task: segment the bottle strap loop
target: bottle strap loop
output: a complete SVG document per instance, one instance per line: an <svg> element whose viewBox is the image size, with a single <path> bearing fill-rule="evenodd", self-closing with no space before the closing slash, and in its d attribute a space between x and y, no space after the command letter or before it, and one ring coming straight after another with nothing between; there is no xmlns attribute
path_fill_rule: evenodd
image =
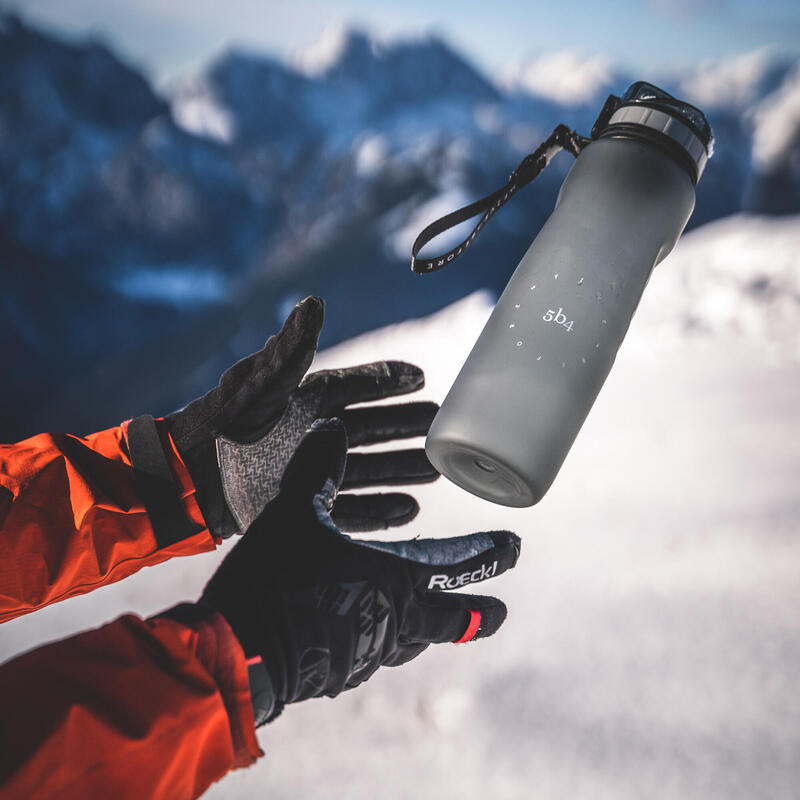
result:
<svg viewBox="0 0 800 800"><path fill-rule="evenodd" d="M416 239L412 247L411 270L418 274L429 274L443 268L464 253L492 216L519 190L535 179L548 165L554 156L564 150L576 157L591 140L561 124L556 127L551 135L532 153L526 156L513 172L504 186L481 199L448 214L427 226ZM479 214L483 215L468 237L455 247L443 255L428 259L418 259L418 253L424 246L438 235Z"/></svg>

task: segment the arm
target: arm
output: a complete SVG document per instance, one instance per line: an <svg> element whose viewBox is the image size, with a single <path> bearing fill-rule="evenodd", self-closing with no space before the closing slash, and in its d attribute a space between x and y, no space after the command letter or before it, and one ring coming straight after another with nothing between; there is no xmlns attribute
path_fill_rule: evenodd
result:
<svg viewBox="0 0 800 800"><path fill-rule="evenodd" d="M126 577L144 566L153 565L179 555L189 555L214 549L214 538L205 526L189 473L161 420L151 426L162 452L163 481L172 504L170 511L149 515L142 498L144 476L133 468L126 438L128 423L83 438L65 434L41 434L16 444L0 445L0 623L68 597L81 594ZM178 518L178 525L166 524L170 512Z"/></svg>
<svg viewBox="0 0 800 800"><path fill-rule="evenodd" d="M183 800L197 797L231 769L249 765L262 755L256 740L248 677L243 652L225 620L217 613L204 613L191 623L170 618L169 612L147 621L129 614L107 625L37 649L0 666L0 798L74 798L99 797Z"/></svg>
<svg viewBox="0 0 800 800"><path fill-rule="evenodd" d="M318 417L336 415L344 419L354 447L426 434L438 406L423 402L350 409L346 407L417 391L425 384L421 369L401 362L382 362L304 376L313 358L323 319L323 302L310 297L294 309L279 332L259 351L226 370L216 388L161 421L146 415L85 438L63 434L43 434L13 445L0 445L0 622L123 578L142 568L171 558L210 550L223 538L245 530L277 492L280 476L306 428ZM421 449L353 454L348 462L346 489L425 482L438 477ZM333 512L342 529L364 531L403 525L415 516L419 507L411 495L396 492L381 494L342 494Z"/></svg>
<svg viewBox="0 0 800 800"><path fill-rule="evenodd" d="M318 421L288 464L278 494L223 561L197 603L184 603L146 622L129 615L103 627L33 651L0 668L0 798L57 797L171 798L195 798L232 768L249 765L261 755L255 737L255 725L272 721L286 705L355 688L382 666L400 666L421 654L431 643L480 639L494 635L506 618L505 604L493 597L443 592L438 585L455 586L495 577L516 565L521 542L511 532L497 531L444 539L357 543L339 530L329 514L345 472L346 438L342 423Z"/></svg>

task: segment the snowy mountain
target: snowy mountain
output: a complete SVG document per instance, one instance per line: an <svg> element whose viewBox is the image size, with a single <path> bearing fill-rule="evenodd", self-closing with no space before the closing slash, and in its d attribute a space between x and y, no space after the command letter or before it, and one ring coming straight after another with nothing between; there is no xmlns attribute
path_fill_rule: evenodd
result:
<svg viewBox="0 0 800 800"><path fill-rule="evenodd" d="M443 41L434 36L408 41L383 42L357 29L338 24L323 33L321 41L297 53L294 64L301 72L313 78L324 80L334 86L351 86L366 94L370 109L377 111L412 103L423 105L443 99L475 103L499 100L500 95L491 83ZM365 76L370 77L365 88Z"/></svg>
<svg viewBox="0 0 800 800"><path fill-rule="evenodd" d="M137 410L137 399L153 410L184 402L199 381L260 344L289 304L311 292L325 296L331 309L323 341L328 344L408 317L428 314L476 290L499 291L552 207L570 159L562 154L539 180L499 213L463 259L444 273L422 280L408 271L408 249L418 231L437 216L500 187L513 167L561 121L587 133L607 91L620 92L635 77L645 77L707 104L717 139L716 152L701 182L691 227L738 213L799 212L797 69L761 52L670 76L624 76L603 56L582 57L574 53L539 54L495 81L482 74L438 37L387 42L341 25L287 64L264 54L229 50L198 73L177 81L161 99L137 72L99 44L62 43L5 14L0 35L0 264L16 272L2 300L9 311L0 322L2 340L40 342L30 356L14 360L21 387L36 385L36 375L74 376L59 392L80 397L85 386L107 386L102 420ZM0 440L54 425L91 426L98 409L65 400L62 413L49 402L36 409L23 388L13 399L0 428ZM141 372L170 352L176 374L168 389L128 390L125 374L131 363ZM48 313L50 291L58 295L62 312Z"/></svg>
<svg viewBox="0 0 800 800"><path fill-rule="evenodd" d="M205 73L177 83L172 90L172 113L177 122L191 132L227 143L255 146L281 145L294 152L320 133L315 120L309 119L309 112L315 108L314 83L303 76L270 58L231 50L215 61Z"/></svg>
<svg viewBox="0 0 800 800"><path fill-rule="evenodd" d="M752 204L770 213L787 213L795 210L800 196L800 66L795 65L776 90L765 97L749 110L748 116L753 128L753 143L752 154L755 172L758 177L752 190Z"/></svg>
<svg viewBox="0 0 800 800"><path fill-rule="evenodd" d="M248 233L238 230L237 219L253 214L252 201L232 167L229 153L184 133L171 122L166 103L155 95L142 77L99 44L69 45L38 33L8 15L0 29L0 181L0 224L22 245L45 256L70 262L81 279L101 286L117 284L118 273L133 266L173 262L206 263L224 271Z"/></svg>
<svg viewBox="0 0 800 800"><path fill-rule="evenodd" d="M694 70L685 74L680 82L680 91L686 99L705 110L736 109L744 110L776 90L781 84L791 66L770 51L769 47L702 64Z"/></svg>
<svg viewBox="0 0 800 800"><path fill-rule="evenodd" d="M509 93L519 92L546 99L565 106L601 103L609 93L617 92L624 81L615 71L612 62L608 57L600 55L584 58L574 51L564 50L545 53L521 61L510 66L500 77L500 83Z"/></svg>
<svg viewBox="0 0 800 800"><path fill-rule="evenodd" d="M436 38L382 45L359 30L338 26L326 32L320 43L299 53L291 67L266 56L233 50L226 52L203 73L177 82L171 90L171 105L174 117L191 132L249 147L280 146L284 154L296 152L315 140L325 139L349 143L355 135L375 124L385 126L387 120L411 111L424 115L431 104L475 104L500 100L499 92L464 60Z"/></svg>

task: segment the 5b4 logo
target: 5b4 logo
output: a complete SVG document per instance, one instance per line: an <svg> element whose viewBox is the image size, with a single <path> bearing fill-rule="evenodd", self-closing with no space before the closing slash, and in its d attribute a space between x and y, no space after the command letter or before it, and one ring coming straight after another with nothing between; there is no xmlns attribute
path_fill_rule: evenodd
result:
<svg viewBox="0 0 800 800"><path fill-rule="evenodd" d="M552 322L561 326L569 332L571 332L574 324L574 320L568 321L563 308L559 307L557 311L549 308L542 318L546 322Z"/></svg>

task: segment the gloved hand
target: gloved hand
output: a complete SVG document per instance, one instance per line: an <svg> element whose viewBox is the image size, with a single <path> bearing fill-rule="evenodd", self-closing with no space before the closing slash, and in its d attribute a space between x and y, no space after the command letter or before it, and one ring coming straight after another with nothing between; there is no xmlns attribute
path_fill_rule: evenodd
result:
<svg viewBox="0 0 800 800"><path fill-rule="evenodd" d="M301 442L284 473L279 492L221 564L202 594L201 604L217 610L226 618L252 664L251 677L257 724L270 720L288 703L325 695L332 697L365 681L382 665L397 666L417 656L432 642L466 641L495 634L507 615L504 603L492 597L440 592L495 576L516 565L521 541L511 532L499 531L449 538L393 542L355 541L341 533L329 515L346 471L347 438L340 420L318 420Z"/></svg>
<svg viewBox="0 0 800 800"><path fill-rule="evenodd" d="M303 378L313 358L323 321L324 303L320 298L308 297L292 311L279 333L268 340L264 348L226 370L217 387L167 418L168 428L195 484L198 503L211 532L224 538L247 529L277 492L282 473L305 431L316 418L338 416L343 420L353 447L426 434L439 406L433 402L419 402L352 409L346 406L418 391L425 384L422 370L411 364L392 361L313 373ZM423 483L439 477L421 448L366 454L352 454L348 459L343 488ZM404 524L414 518L420 509L415 499L404 493L341 495L333 512L338 524L345 530L368 531ZM135 436L138 426L128 426Z"/></svg>

